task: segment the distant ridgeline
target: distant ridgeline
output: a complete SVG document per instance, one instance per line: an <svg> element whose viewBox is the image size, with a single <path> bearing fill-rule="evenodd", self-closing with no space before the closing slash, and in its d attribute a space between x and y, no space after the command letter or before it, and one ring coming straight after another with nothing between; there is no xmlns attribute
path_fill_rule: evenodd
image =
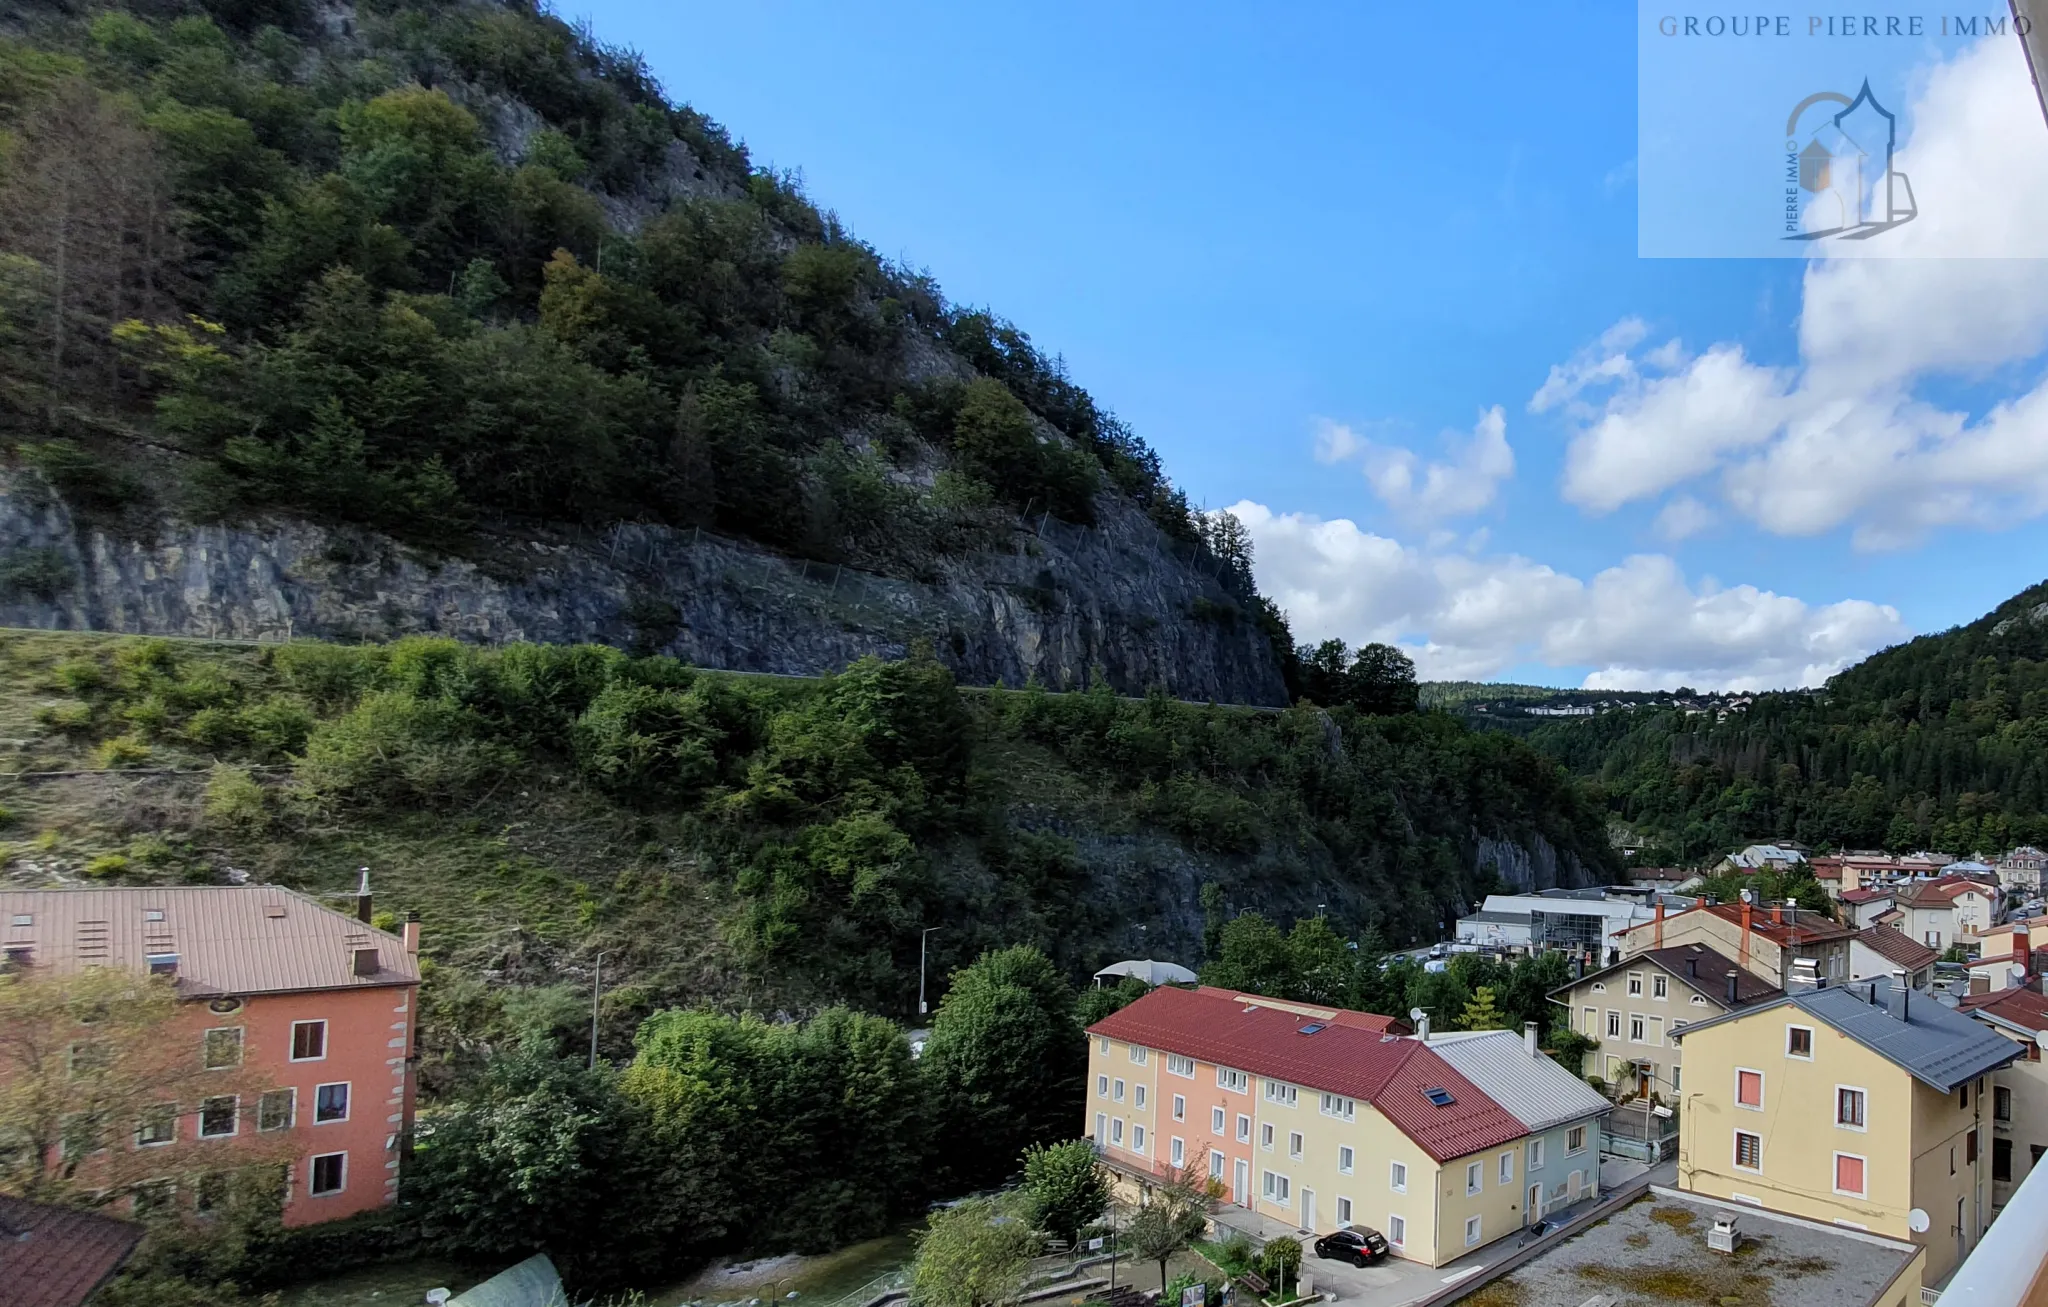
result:
<svg viewBox="0 0 2048 1307"><path fill-rule="evenodd" d="M1085 681L1091 667L1172 684L1176 661L1257 656L1262 667L1173 686L1177 694L1276 702L1292 645L1280 614L1251 585L1249 541L1233 519L1205 520L1167 480L1153 451L1003 319L948 304L929 275L884 260L804 196L791 176L757 168L717 123L666 98L637 54L606 47L530 4L400 0L316 6L303 0L135 0L112 7L29 4L0 33L0 441L120 553L125 539L159 545L142 570L182 568L201 539L168 524L312 522L331 531L316 547L343 569L386 539L516 577L537 567L534 540L594 541L615 524L748 541L766 554L926 587L917 624L939 649L1006 629L989 596L1081 615L1026 642L1071 644L1040 671L1050 683ZM64 597L67 621L122 607L120 584L0 535L6 589ZM1137 594L1108 595L1065 574L1075 532L1107 535L1117 556L1093 561L1103 573L1160 560ZM1146 633L1193 624L1198 649L1176 649ZM658 629L673 595L630 594ZM901 655L910 639L895 631L852 649ZM1120 663L1113 646L1128 636L1150 646ZM270 558L261 539L230 565Z"/></svg>
<svg viewBox="0 0 2048 1307"><path fill-rule="evenodd" d="M1822 691L1729 696L1687 704L1601 711L1589 720L1545 722L1526 729L1528 740L1589 781L1596 799L1649 843L1643 861L1668 860L1782 835L1818 847L1999 851L2021 843L2048 843L2048 585L2032 587L1973 623L1885 650L1835 676Z"/></svg>

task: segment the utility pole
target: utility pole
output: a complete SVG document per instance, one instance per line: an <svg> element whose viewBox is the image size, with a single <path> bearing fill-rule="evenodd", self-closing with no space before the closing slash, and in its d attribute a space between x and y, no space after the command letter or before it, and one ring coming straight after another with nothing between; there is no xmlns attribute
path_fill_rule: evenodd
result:
<svg viewBox="0 0 2048 1307"><path fill-rule="evenodd" d="M597 954L593 974L593 990L591 1010L591 1026L588 1061L588 1069L594 1070L597 1053L599 1022L599 1006L601 994L601 977L602 961L609 951L601 951Z"/></svg>
<svg viewBox="0 0 2048 1307"><path fill-rule="evenodd" d="M918 1011L921 1017L929 1011L926 1000L926 967L928 956L928 935L944 927L927 927L922 931L920 943L920 978Z"/></svg>

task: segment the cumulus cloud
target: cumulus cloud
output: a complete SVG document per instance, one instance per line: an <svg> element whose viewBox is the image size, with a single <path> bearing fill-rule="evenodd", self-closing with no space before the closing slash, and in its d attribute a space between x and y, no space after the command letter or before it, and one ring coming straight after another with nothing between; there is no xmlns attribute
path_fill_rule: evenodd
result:
<svg viewBox="0 0 2048 1307"><path fill-rule="evenodd" d="M1895 608L1854 600L1819 606L1750 586L1694 585L1667 555L1639 554L1584 581L1527 558L1415 547L1362 529L1352 521L1276 511L1247 500L1229 508L1253 533L1259 587L1288 612L1298 638L1390 642L1404 646L1427 678L1483 679L1529 660L1557 667L1592 667L1585 684L1601 688L1644 688L1682 683L1719 688L1810 686L1907 633Z"/></svg>
<svg viewBox="0 0 2048 1307"><path fill-rule="evenodd" d="M1910 113L1901 162L1924 200L1920 217L1877 240L1832 248L1803 275L1798 366L1781 369L1755 362L1735 343L1721 343L1690 357L1676 341L1642 352L1647 334L1637 319L1625 319L1572 360L1557 366L1529 403L1532 411L1562 410L1574 424L1562 485L1566 498L1597 514L1694 484L1773 534L1810 535L1847 527L1859 548L1898 548L1942 527L2004 525L2048 513L2048 295L2048 236L2038 218L2048 207L2048 145L2031 81L2016 43L1987 41L1932 69ZM1978 382L2018 368L2022 392L1975 414L1943 406L1920 393L1929 381ZM1666 510L1674 527L1701 520L1675 500ZM1936 258L1961 251L1984 257Z"/></svg>
<svg viewBox="0 0 2048 1307"><path fill-rule="evenodd" d="M1713 509L1690 495L1680 495L1669 502L1658 515L1654 528L1661 538L1674 543L1691 537L1711 527L1718 519Z"/></svg>
<svg viewBox="0 0 2048 1307"><path fill-rule="evenodd" d="M1334 463L1356 460L1362 464L1368 485L1380 500L1404 516L1419 519L1442 519L1474 513L1492 503L1500 484L1514 475L1515 455L1507 440L1504 410L1498 405L1482 412L1469 438L1446 433L1447 460L1429 462L1408 448L1372 440L1351 427L1325 419L1317 422L1316 455L1319 462Z"/></svg>

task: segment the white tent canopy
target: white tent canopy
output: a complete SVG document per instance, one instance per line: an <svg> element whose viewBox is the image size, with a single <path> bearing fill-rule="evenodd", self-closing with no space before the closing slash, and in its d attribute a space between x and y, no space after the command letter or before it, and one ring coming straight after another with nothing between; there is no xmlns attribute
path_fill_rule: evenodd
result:
<svg viewBox="0 0 2048 1307"><path fill-rule="evenodd" d="M1110 965L1094 973L1097 981L1125 977L1136 977L1149 985L1197 983L1197 976L1192 970L1173 963L1147 959L1122 961Z"/></svg>

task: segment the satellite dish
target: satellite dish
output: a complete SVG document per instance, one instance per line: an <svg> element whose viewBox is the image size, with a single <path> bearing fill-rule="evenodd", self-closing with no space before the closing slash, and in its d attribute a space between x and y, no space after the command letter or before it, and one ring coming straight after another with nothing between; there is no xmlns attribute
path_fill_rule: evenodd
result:
<svg viewBox="0 0 2048 1307"><path fill-rule="evenodd" d="M1410 1010L1409 1016L1412 1021L1419 1021L1425 1018L1427 1014L1424 1010L1419 1007L1415 1007Z"/></svg>
<svg viewBox="0 0 2048 1307"><path fill-rule="evenodd" d="M1740 897L1741 901L1747 904L1753 904L1756 900L1755 892L1751 889L1745 888L1740 891Z"/></svg>
<svg viewBox="0 0 2048 1307"><path fill-rule="evenodd" d="M1930 1218L1925 1210L1918 1208L1912 1208L1908 1215L1908 1225L1910 1230L1915 1233L1924 1233L1930 1228Z"/></svg>

